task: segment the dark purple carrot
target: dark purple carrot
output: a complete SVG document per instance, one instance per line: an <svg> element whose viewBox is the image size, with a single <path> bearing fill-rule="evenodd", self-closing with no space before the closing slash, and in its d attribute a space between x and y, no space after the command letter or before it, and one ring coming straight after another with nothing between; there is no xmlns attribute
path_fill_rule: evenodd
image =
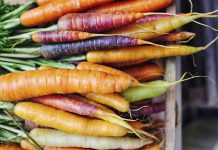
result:
<svg viewBox="0 0 218 150"><path fill-rule="evenodd" d="M153 21L166 18L172 17L175 15L169 14L153 14L151 15L147 15L140 19L136 21L136 23L140 23Z"/></svg>
<svg viewBox="0 0 218 150"><path fill-rule="evenodd" d="M76 13L68 14L62 17L58 20L58 28L61 30L67 30L82 31L95 33L93 32L99 32L108 31L108 30L117 28L122 26L127 25L143 17L144 15L143 13L125 12L115 12L111 13L79 13L81 14Z"/></svg>
<svg viewBox="0 0 218 150"><path fill-rule="evenodd" d="M130 37L122 36L111 36L107 37L100 37L91 39L83 40L85 41L80 41L69 43L65 43L49 44L45 44L41 46L41 53L44 58L56 58L64 56L68 56L68 55L85 53L89 51L105 49L109 49L127 47L136 46L144 44L148 44L150 42L148 42L138 39Z"/></svg>
<svg viewBox="0 0 218 150"><path fill-rule="evenodd" d="M195 33L190 32L186 32L184 31L182 32L171 32L173 33L163 35L158 37L154 39L151 40L154 41L159 41L172 42L181 41L189 39L192 39L195 35Z"/></svg>
<svg viewBox="0 0 218 150"><path fill-rule="evenodd" d="M65 42L68 42L82 40L95 37L104 36L106 35L96 34L92 34L87 32L73 31L60 30L56 30L54 31L49 31L37 32L32 34L32 39L34 42L47 43Z"/></svg>
<svg viewBox="0 0 218 150"><path fill-rule="evenodd" d="M126 113L119 113L120 116L127 118L131 117L136 118L145 118L145 117L150 115L153 114L161 112L165 110L165 103L163 102L161 103L153 104L151 105L143 106L139 108L135 109L132 109L130 114Z"/></svg>

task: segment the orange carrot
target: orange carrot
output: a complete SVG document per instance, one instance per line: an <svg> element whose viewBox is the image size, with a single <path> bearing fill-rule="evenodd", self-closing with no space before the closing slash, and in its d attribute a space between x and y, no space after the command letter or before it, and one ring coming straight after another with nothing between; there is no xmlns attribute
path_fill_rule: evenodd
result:
<svg viewBox="0 0 218 150"><path fill-rule="evenodd" d="M23 149L16 145L12 144L4 144L6 145L3 144L1 145L0 146L0 150L23 150Z"/></svg>
<svg viewBox="0 0 218 150"><path fill-rule="evenodd" d="M37 69L40 70L47 70L56 69L56 68L49 66L41 66Z"/></svg>
<svg viewBox="0 0 218 150"><path fill-rule="evenodd" d="M142 82L150 80L156 79L160 77L164 74L164 69L156 64L154 63L143 63L145 64L141 64L129 67L128 68L126 67L122 69L124 72L130 75L136 79Z"/></svg>
<svg viewBox="0 0 218 150"><path fill-rule="evenodd" d="M22 25L30 27L30 26L34 26L47 23L51 21L53 21L64 15L68 13L84 11L85 10L91 8L95 6L104 4L113 1L111 0L68 0L56 0L46 5L35 8L31 10L27 11L21 15L20 20Z"/></svg>
<svg viewBox="0 0 218 150"><path fill-rule="evenodd" d="M24 119L26 119L34 122L40 125L53 128L70 133L71 133L94 136L124 136L128 131L127 129L112 123L106 121L95 119L90 119L86 118L60 110L43 105L35 103L29 102L22 102L15 105L14 111L16 115Z"/></svg>
<svg viewBox="0 0 218 150"><path fill-rule="evenodd" d="M0 76L0 99L4 101L17 101L35 97L53 94L82 93L109 93L120 92L126 89L132 85L133 81L129 78L123 76L119 76L113 75L103 72L98 71L82 70L55 69L49 70L40 70L19 72L17 73L12 73Z"/></svg>
<svg viewBox="0 0 218 150"><path fill-rule="evenodd" d="M121 71L107 66L96 64L88 62L82 62L77 65L77 69L88 70L100 71L114 75L120 75L131 79L134 80L135 83L133 84L138 85L140 84L136 79L129 75L124 72Z"/></svg>
<svg viewBox="0 0 218 150"><path fill-rule="evenodd" d="M35 147L28 141L24 139L22 141L21 139L20 146L25 150L36 150L36 147Z"/></svg>
<svg viewBox="0 0 218 150"><path fill-rule="evenodd" d="M158 10L167 6L171 3L172 3L173 0L125 0L127 1L122 1L110 3L102 6L100 6L90 10L90 12L150 12Z"/></svg>
<svg viewBox="0 0 218 150"><path fill-rule="evenodd" d="M88 150L90 149L80 148L76 148L70 147L72 148L67 148L53 147L44 147L44 150Z"/></svg>
<svg viewBox="0 0 218 150"><path fill-rule="evenodd" d="M56 1L54 0L37 0L37 4L40 6L45 5L51 2Z"/></svg>
<svg viewBox="0 0 218 150"><path fill-rule="evenodd" d="M151 146L145 146L141 149L144 150L162 150L162 144L160 144L162 143Z"/></svg>

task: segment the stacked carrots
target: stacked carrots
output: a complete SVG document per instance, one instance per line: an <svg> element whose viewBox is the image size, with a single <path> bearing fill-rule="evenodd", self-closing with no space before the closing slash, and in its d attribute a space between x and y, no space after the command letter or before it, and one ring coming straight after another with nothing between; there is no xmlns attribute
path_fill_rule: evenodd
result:
<svg viewBox="0 0 218 150"><path fill-rule="evenodd" d="M207 13L169 14L151 12L164 8L171 4L173 0L126 0L122 1L104 0L37 0L38 7L26 11L32 4L18 8L12 12L0 18L0 32L5 29L4 36L0 42L0 67L8 73L0 76L0 108L5 110L0 112L1 118L5 125L0 126L0 130L4 130L5 135L0 136L0 142L5 143L6 139L14 138L8 142L17 142L24 150L69 150L104 149L132 149L161 150L164 138L159 129L163 127L164 120L145 121L150 115L165 111L165 104L163 100L155 104L152 99L163 95L168 89L181 81L173 83L163 80L164 72L163 66L152 59L189 55L207 49L217 38L204 47L195 47L183 45L165 45L165 42L182 42L194 38L195 34L190 32L174 32L174 30L199 18L216 17L215 12ZM17 146L4 144L1 149L18 149ZM18 126L14 131L11 126L12 122ZM12 15L19 11L19 18ZM21 29L16 29L19 24Z"/></svg>

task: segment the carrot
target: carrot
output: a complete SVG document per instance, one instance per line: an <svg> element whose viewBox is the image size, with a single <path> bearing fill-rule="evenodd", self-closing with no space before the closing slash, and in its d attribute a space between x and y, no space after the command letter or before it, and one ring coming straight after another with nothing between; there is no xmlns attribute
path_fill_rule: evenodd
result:
<svg viewBox="0 0 218 150"><path fill-rule="evenodd" d="M126 67L130 66L128 67L135 65L140 64L146 61L147 60L140 60L136 61L131 61L118 63L114 63L108 64L111 66L117 68Z"/></svg>
<svg viewBox="0 0 218 150"><path fill-rule="evenodd" d="M72 148L74 147L68 148L54 147L44 147L44 150L88 150L90 149L80 148Z"/></svg>
<svg viewBox="0 0 218 150"><path fill-rule="evenodd" d="M114 75L119 75L124 76L133 80L134 80L135 83L133 84L138 85L140 84L136 79L129 75L124 72L121 71L107 66L96 64L88 62L82 62L77 65L77 69L86 70L91 70L100 71Z"/></svg>
<svg viewBox="0 0 218 150"><path fill-rule="evenodd" d="M95 119L90 119L81 117L74 114L72 114L46 106L40 104L29 102L23 102L17 104L14 109L15 114L24 119L26 119L34 122L40 125L57 129L71 133L86 135L99 136L123 136L127 133L127 129L109 122L104 121Z"/></svg>
<svg viewBox="0 0 218 150"><path fill-rule="evenodd" d="M64 56L68 56L68 55L85 53L89 51L105 49L110 49L124 47L128 47L141 45L147 43L146 41L143 41L139 39L123 36L110 36L108 37L102 37L84 40L85 41L80 41L68 43L47 44L42 45L40 49L41 55L45 58L56 58Z"/></svg>
<svg viewBox="0 0 218 150"><path fill-rule="evenodd" d="M149 123L144 122L146 123L138 121L132 121L128 122L131 126L137 129L143 129L147 130L152 129L163 128L165 124L165 122L161 120L156 120L152 121L147 122Z"/></svg>
<svg viewBox="0 0 218 150"><path fill-rule="evenodd" d="M126 68L128 67L125 67L121 70L123 71L136 79L142 82L150 80L152 80L156 79L160 77L164 74L164 69L156 64L154 63L145 63L141 64L133 66Z"/></svg>
<svg viewBox="0 0 218 150"><path fill-rule="evenodd" d="M101 6L100 6L90 10L90 12L128 12L150 12L158 10L167 6L173 2L173 0L133 0L127 0L125 1L114 2Z"/></svg>
<svg viewBox="0 0 218 150"><path fill-rule="evenodd" d="M102 104L105 105L109 106L121 112L125 112L129 111L130 105L129 107L129 102L122 97L118 94L114 93L115 94L104 94L88 93L84 93L86 94L81 94L84 96L89 99Z"/></svg>
<svg viewBox="0 0 218 150"><path fill-rule="evenodd" d="M145 22L136 24L132 24L112 31L108 33L112 34L120 34L129 36L137 38L146 40L151 39L170 32L183 26L184 25L189 23L196 19L209 17L212 15L206 14L182 14L180 15L175 15L174 17L164 18L166 19L161 19L149 22Z"/></svg>
<svg viewBox="0 0 218 150"><path fill-rule="evenodd" d="M113 49L106 51L94 51L88 52L86 57L88 62L97 63L116 63L132 61L136 61L144 59L148 59L146 60L152 59L169 57L178 56L184 56L189 55L205 50L218 39L218 37L217 36L214 40L207 45L203 47L197 47L182 45L171 45L167 47L151 46L142 46L130 48Z"/></svg>
<svg viewBox="0 0 218 150"><path fill-rule="evenodd" d="M149 139L144 140L136 138L122 137L102 137L88 136L72 134L67 133L56 130L50 129L35 129L30 132L30 136L38 143L42 146L65 147L78 147L96 149L120 149L118 148L125 149L136 149L141 148L141 147L152 143L153 141Z"/></svg>
<svg viewBox="0 0 218 150"><path fill-rule="evenodd" d="M110 31L108 30L112 29L127 25L143 17L145 15L142 13L135 13L131 12L129 13L124 11L124 12L104 13L82 13L80 14L76 13L68 14L62 17L58 20L58 28L61 30L71 30L78 31L93 32L91 33L97 32Z"/></svg>
<svg viewBox="0 0 218 150"><path fill-rule="evenodd" d="M29 140L23 139L22 139L20 143L20 146L25 150L36 150L36 147L33 147L35 146L28 141Z"/></svg>
<svg viewBox="0 0 218 150"><path fill-rule="evenodd" d="M1 144L0 146L0 150L24 150L21 148L16 145L9 144L11 145L7 144Z"/></svg>
<svg viewBox="0 0 218 150"><path fill-rule="evenodd" d="M151 15L147 15L140 19L135 22L136 23L140 23L153 21L161 19L173 17L173 15L169 14L153 14Z"/></svg>
<svg viewBox="0 0 218 150"><path fill-rule="evenodd" d="M37 0L37 4L40 6L42 6L52 2L56 0Z"/></svg>
<svg viewBox="0 0 218 150"><path fill-rule="evenodd" d="M152 41L161 41L172 42L181 41L193 38L195 35L195 33L189 32L172 32L172 33L164 35L158 37L153 39Z"/></svg>
<svg viewBox="0 0 218 150"><path fill-rule="evenodd" d="M51 31L37 32L32 34L32 39L34 42L43 43L51 43L64 42L68 42L82 40L95 37L102 36L104 35L98 34L93 34L85 32L74 31L58 30L54 30L56 31Z"/></svg>
<svg viewBox="0 0 218 150"><path fill-rule="evenodd" d="M144 83L144 86L138 87L136 87L130 88L122 92L121 94L124 98L130 102L134 102L146 99L157 97L162 95L173 85L169 83L166 81L158 80L156 81L155 81Z"/></svg>
<svg viewBox="0 0 218 150"><path fill-rule="evenodd" d="M63 96L59 95L52 95L48 96L45 96L31 99L33 100L31 101L42 104L55 108L69 112L77 114L82 115L93 117L95 117L121 126L125 128L130 130L138 136L141 137L141 135L131 126L121 118L114 113L114 112L103 106L80 96L76 95Z"/></svg>
<svg viewBox="0 0 218 150"><path fill-rule="evenodd" d="M28 27L47 23L51 21L53 21L64 15L68 13L84 11L85 10L91 8L95 6L104 4L113 1L111 0L88 0L90 1L84 0L56 0L46 5L35 8L27 11L21 15L20 20L21 24Z"/></svg>
<svg viewBox="0 0 218 150"><path fill-rule="evenodd" d="M49 66L41 66L37 69L40 70L47 70L56 69L56 68Z"/></svg>
<svg viewBox="0 0 218 150"><path fill-rule="evenodd" d="M119 92L124 90L131 86L133 82L130 78L127 78L123 76L117 76L109 74L103 72L86 70L79 70L57 69L53 69L49 70L42 70L28 71L13 73L8 74L0 76L0 99L6 101L17 101L30 98L47 95L59 93L59 94L76 93L110 93Z"/></svg>

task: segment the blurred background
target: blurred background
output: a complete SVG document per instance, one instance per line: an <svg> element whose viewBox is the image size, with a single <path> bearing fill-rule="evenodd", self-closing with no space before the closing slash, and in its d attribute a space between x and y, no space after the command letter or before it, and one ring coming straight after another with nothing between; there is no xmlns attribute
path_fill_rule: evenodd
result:
<svg viewBox="0 0 218 150"><path fill-rule="evenodd" d="M198 78L185 82L184 82L182 86L182 113L183 117L182 134L182 141L183 150L218 150L218 90L217 85L207 78ZM194 75L207 76L213 79L217 84L218 78L218 41L215 45L214 43L208 50L192 56L187 57L183 57L181 61L182 67L182 72L190 72ZM204 46L215 38L218 34L212 30L194 23L192 23L184 27L182 30L190 31L196 33L196 37L188 44L198 46ZM193 12L209 12L218 9L218 0L193 0ZM177 12L190 12L190 3L186 0L177 0ZM201 19L197 21L207 24L215 28L218 28L218 19Z"/></svg>

